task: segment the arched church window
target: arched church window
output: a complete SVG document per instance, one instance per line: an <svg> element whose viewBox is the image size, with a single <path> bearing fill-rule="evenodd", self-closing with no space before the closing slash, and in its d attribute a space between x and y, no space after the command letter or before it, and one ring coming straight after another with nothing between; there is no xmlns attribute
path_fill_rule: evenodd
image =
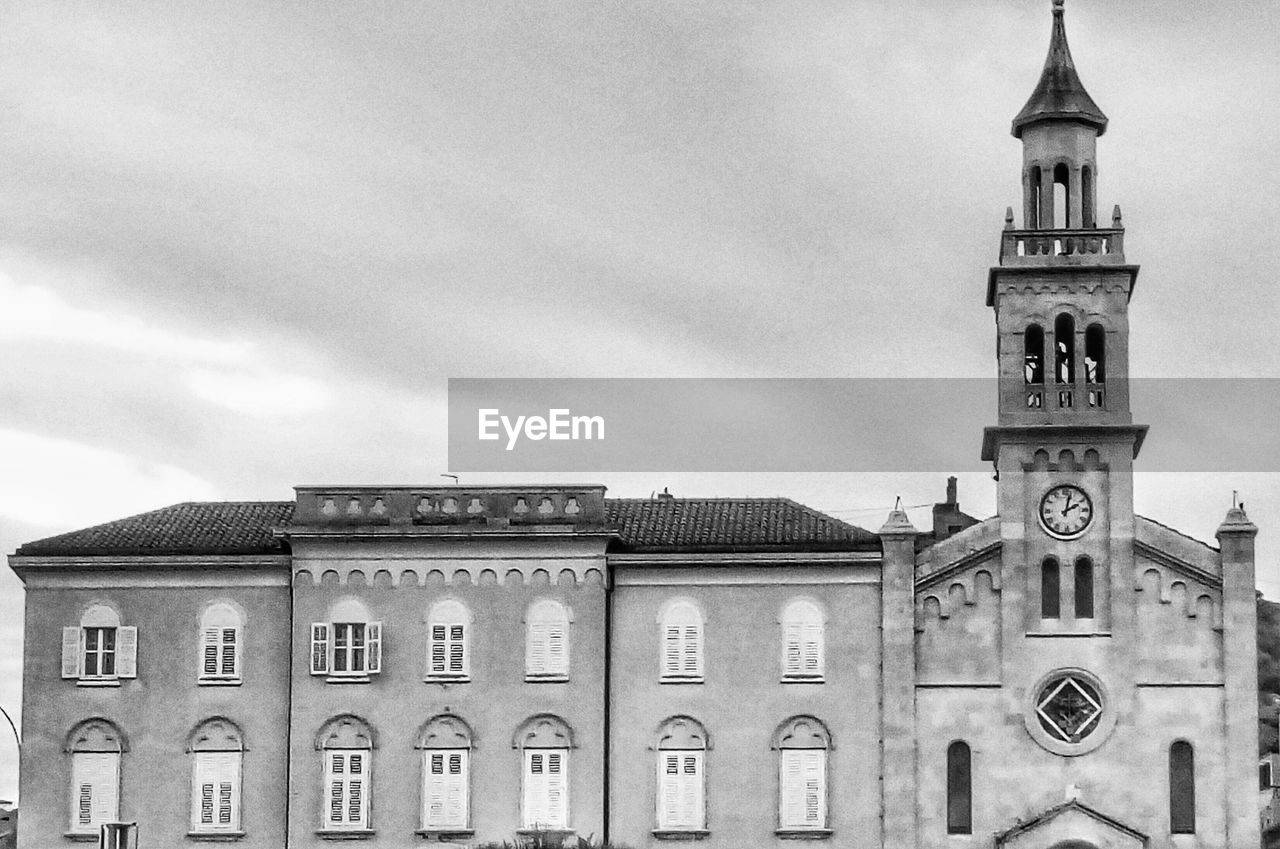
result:
<svg viewBox="0 0 1280 849"><path fill-rule="evenodd" d="M1043 192L1043 182L1042 170L1040 166L1034 166L1030 169L1028 178L1029 210L1027 225L1029 229L1036 229L1040 227Z"/></svg>
<svg viewBox="0 0 1280 849"><path fill-rule="evenodd" d="M1075 324L1072 315L1064 313L1057 317L1054 328L1055 338L1054 342L1055 350L1055 381L1060 384L1067 383L1075 383L1074 366Z"/></svg>
<svg viewBox="0 0 1280 849"><path fill-rule="evenodd" d="M1060 569L1058 561L1052 557L1047 557L1041 564L1041 619L1056 619L1060 617Z"/></svg>
<svg viewBox="0 0 1280 849"><path fill-rule="evenodd" d="M1050 228L1066 228L1070 226L1071 216L1071 211L1069 184L1070 171L1066 164L1060 163L1053 170L1053 219L1050 223Z"/></svg>
<svg viewBox="0 0 1280 849"><path fill-rule="evenodd" d="M1085 337L1085 358L1086 382L1093 384L1101 384L1105 382L1105 331L1103 327L1097 324L1090 324L1086 330Z"/></svg>
<svg viewBox="0 0 1280 849"><path fill-rule="evenodd" d="M972 794L971 749L964 741L955 741L947 748L947 834L972 834Z"/></svg>
<svg viewBox="0 0 1280 849"><path fill-rule="evenodd" d="M1081 184L1082 226L1086 228L1092 228L1096 227L1095 210L1096 206L1094 194L1094 177L1092 169L1089 165L1083 165L1081 171Z"/></svg>
<svg viewBox="0 0 1280 849"><path fill-rule="evenodd" d="M1086 557L1079 557L1074 564L1074 614L1076 619L1094 619L1094 567L1090 559Z"/></svg>
<svg viewBox="0 0 1280 849"><path fill-rule="evenodd" d="M1195 834L1195 801L1194 756L1192 745L1186 741L1180 740L1172 744L1169 751L1170 823L1170 832L1176 834Z"/></svg>
<svg viewBox="0 0 1280 849"><path fill-rule="evenodd" d="M1024 376L1026 384L1044 384L1044 329L1034 324L1027 327L1024 333Z"/></svg>

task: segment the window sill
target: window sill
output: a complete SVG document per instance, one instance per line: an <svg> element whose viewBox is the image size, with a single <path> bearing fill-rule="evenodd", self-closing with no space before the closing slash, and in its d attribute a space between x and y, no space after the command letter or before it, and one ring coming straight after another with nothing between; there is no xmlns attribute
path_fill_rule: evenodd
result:
<svg viewBox="0 0 1280 849"><path fill-rule="evenodd" d="M424 682L438 684L463 683L469 683L471 679L469 674L459 674L457 675L429 675L424 678Z"/></svg>
<svg viewBox="0 0 1280 849"><path fill-rule="evenodd" d="M91 688L100 687L119 687L121 683L119 678L81 678L77 680L77 687L87 687Z"/></svg>
<svg viewBox="0 0 1280 849"><path fill-rule="evenodd" d="M568 674L526 674L525 679L526 683L565 683L570 680Z"/></svg>
<svg viewBox="0 0 1280 849"><path fill-rule="evenodd" d="M376 831L372 829L348 829L334 830L320 829L314 833L323 840L359 840L370 839L376 835Z"/></svg>
<svg viewBox="0 0 1280 849"><path fill-rule="evenodd" d="M330 684L367 684L371 682L370 676L366 674L331 674L325 678L325 683Z"/></svg>
<svg viewBox="0 0 1280 849"><path fill-rule="evenodd" d="M821 840L830 838L833 834L833 830L829 828L780 828L775 831L775 835L782 839L801 840Z"/></svg>
<svg viewBox="0 0 1280 849"><path fill-rule="evenodd" d="M200 678L197 682L198 686L210 687L229 686L241 686L243 680L237 676L233 678Z"/></svg>
<svg viewBox="0 0 1280 849"><path fill-rule="evenodd" d="M652 834L656 839L663 840L699 840L708 838L710 835L710 831L706 829L653 829Z"/></svg>
<svg viewBox="0 0 1280 849"><path fill-rule="evenodd" d="M697 676L664 676L660 677L660 684L700 684L705 682L703 676L699 675Z"/></svg>
<svg viewBox="0 0 1280 849"><path fill-rule="evenodd" d="M469 838L474 836L474 830L470 828L432 828L428 829L419 829L415 831L418 836L428 840L433 840L446 841L457 839Z"/></svg>
<svg viewBox="0 0 1280 849"><path fill-rule="evenodd" d="M245 837L245 832L237 830L235 831L224 831L220 832L206 831L190 831L185 836L190 840L198 842L229 842L241 840Z"/></svg>
<svg viewBox="0 0 1280 849"><path fill-rule="evenodd" d="M802 684L809 683L816 683L818 684L825 683L825 676L820 674L813 675L792 674L794 675L784 675L781 679L781 683L787 684L798 683Z"/></svg>
<svg viewBox="0 0 1280 849"><path fill-rule="evenodd" d="M523 836L548 835L546 836L567 838L576 834L575 830L568 828L540 827L522 827L516 831L516 835Z"/></svg>
<svg viewBox="0 0 1280 849"><path fill-rule="evenodd" d="M99 831L87 832L81 832L73 831L64 833L63 836L65 839L77 842L93 842L95 843L99 841Z"/></svg>

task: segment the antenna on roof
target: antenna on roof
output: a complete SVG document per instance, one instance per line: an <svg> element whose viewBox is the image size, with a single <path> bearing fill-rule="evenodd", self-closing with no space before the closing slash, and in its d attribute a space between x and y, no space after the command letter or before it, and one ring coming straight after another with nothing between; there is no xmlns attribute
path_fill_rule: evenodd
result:
<svg viewBox="0 0 1280 849"><path fill-rule="evenodd" d="M460 479L458 475L446 473L443 473L439 476L453 479L452 480L455 485L459 483Z"/></svg>

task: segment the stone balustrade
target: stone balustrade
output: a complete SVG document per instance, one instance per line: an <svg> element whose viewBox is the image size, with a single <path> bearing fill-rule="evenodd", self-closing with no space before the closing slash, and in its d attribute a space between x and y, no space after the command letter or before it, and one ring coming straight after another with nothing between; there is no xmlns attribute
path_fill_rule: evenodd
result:
<svg viewBox="0 0 1280 849"><path fill-rule="evenodd" d="M305 486L295 488L297 504L293 518L294 526L341 527L345 526L484 525L494 526L563 524L578 525L604 525L606 520L604 501L605 487L598 485L532 485L493 487L443 486L368 487L356 486Z"/></svg>

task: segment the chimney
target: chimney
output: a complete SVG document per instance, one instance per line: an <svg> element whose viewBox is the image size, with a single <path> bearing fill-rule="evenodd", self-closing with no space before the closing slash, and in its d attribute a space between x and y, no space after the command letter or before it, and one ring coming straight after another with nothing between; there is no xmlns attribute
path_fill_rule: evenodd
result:
<svg viewBox="0 0 1280 849"><path fill-rule="evenodd" d="M939 542L976 523L975 519L961 512L958 500L958 492L957 479L954 475L947 478L946 491L946 501L934 504L933 509L933 534L935 542Z"/></svg>

